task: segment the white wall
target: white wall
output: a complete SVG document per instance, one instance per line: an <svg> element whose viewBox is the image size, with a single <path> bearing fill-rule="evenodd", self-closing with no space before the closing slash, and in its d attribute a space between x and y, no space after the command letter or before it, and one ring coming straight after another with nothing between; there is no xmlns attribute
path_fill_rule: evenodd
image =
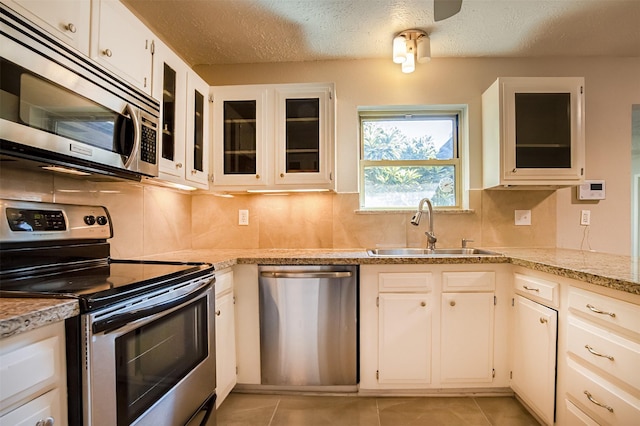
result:
<svg viewBox="0 0 640 426"><path fill-rule="evenodd" d="M357 106L369 105L467 104L469 116L469 188L480 188L482 176L481 121L481 94L499 76L584 76L586 87L586 178L591 179L606 179L607 199L596 204L589 204L585 207L592 210L592 224L589 230L591 248L597 251L625 254L630 254L631 238L630 197L631 105L640 101L640 58L515 58L505 59L483 58L459 59L436 58L425 64L418 64L415 73L407 75L401 73L400 68L389 60L363 60L237 65L196 66L195 70L212 85L335 81L337 94L337 188L339 192L356 192L358 188L358 129ZM586 206L576 201L573 189L561 189L558 195L557 218L557 247L580 249L584 228L579 225L579 212Z"/></svg>

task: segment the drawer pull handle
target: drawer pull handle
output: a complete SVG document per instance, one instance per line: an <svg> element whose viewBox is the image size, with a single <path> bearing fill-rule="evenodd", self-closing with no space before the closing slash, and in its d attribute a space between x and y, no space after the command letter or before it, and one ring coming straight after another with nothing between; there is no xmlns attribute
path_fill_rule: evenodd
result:
<svg viewBox="0 0 640 426"><path fill-rule="evenodd" d="M617 317L615 313L603 311L598 309L592 305L591 304L587 304L586 307L590 310L595 313L604 315L608 315L613 318Z"/></svg>
<svg viewBox="0 0 640 426"><path fill-rule="evenodd" d="M584 392L585 396L586 395L590 402L591 402L594 404L606 409L611 413L615 412L613 411L615 410L611 407L605 404L601 403L593 398L591 394L586 390Z"/></svg>
<svg viewBox="0 0 640 426"><path fill-rule="evenodd" d="M585 348L592 354L596 356L597 356L609 359L609 360L614 361L614 357L609 355L602 354L596 351L591 347L589 345L585 345Z"/></svg>
<svg viewBox="0 0 640 426"><path fill-rule="evenodd" d="M526 290L539 292L540 290L537 288L535 288L529 287L525 285L522 287Z"/></svg>

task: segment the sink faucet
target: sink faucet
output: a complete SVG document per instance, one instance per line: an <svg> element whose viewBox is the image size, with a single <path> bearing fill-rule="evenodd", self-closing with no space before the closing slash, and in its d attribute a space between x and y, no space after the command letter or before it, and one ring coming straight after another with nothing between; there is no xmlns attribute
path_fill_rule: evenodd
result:
<svg viewBox="0 0 640 426"><path fill-rule="evenodd" d="M429 218L429 227L425 234L427 238L428 243L427 248L432 250L435 249L435 243L438 241L433 231L433 208L431 200L428 198L423 198L419 204L418 211L414 215L411 220L411 224L415 226L419 225L421 217L424 211L424 204L426 203L428 208Z"/></svg>

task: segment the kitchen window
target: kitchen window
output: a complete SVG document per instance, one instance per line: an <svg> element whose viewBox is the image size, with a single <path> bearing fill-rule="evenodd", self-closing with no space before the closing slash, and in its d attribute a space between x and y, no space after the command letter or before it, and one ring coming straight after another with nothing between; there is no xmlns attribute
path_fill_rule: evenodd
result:
<svg viewBox="0 0 640 426"><path fill-rule="evenodd" d="M461 208L461 166L459 128L462 111L445 111L436 107L425 107L420 109L402 110L389 110L368 108L360 110L360 208L368 210L386 210L415 209L422 198L429 197L436 208Z"/></svg>

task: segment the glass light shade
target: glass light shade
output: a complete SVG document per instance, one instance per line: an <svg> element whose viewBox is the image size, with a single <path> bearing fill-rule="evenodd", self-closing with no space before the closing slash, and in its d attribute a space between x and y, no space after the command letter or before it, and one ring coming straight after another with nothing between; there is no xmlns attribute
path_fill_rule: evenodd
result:
<svg viewBox="0 0 640 426"><path fill-rule="evenodd" d="M393 40L393 63L404 63L406 59L407 54L406 39L402 36L396 36Z"/></svg>
<svg viewBox="0 0 640 426"><path fill-rule="evenodd" d="M420 63L424 63L430 61L431 57L430 56L430 41L429 37L425 35L426 36L419 37L417 41L417 61Z"/></svg>
<svg viewBox="0 0 640 426"><path fill-rule="evenodd" d="M401 68L402 66L402 72L405 73L411 73L415 71L415 57L413 49L411 49L407 52L406 61L402 63Z"/></svg>

